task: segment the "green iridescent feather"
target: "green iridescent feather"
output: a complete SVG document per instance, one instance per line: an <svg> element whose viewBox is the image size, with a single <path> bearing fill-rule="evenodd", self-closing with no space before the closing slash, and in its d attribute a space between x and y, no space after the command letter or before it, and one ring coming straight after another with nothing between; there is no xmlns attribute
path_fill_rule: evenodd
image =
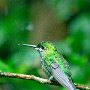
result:
<svg viewBox="0 0 90 90"><path fill-rule="evenodd" d="M43 66L44 71L46 72L46 69L49 69L48 65L49 67L53 62L57 62L63 71L69 76L71 76L70 69L70 68L67 61L62 57L63 56L59 54L56 48L52 43L48 42L42 42L37 46L39 47L43 46L41 47L45 50L41 53L42 55L41 56L44 61L45 64L47 64Z"/></svg>
<svg viewBox="0 0 90 90"><path fill-rule="evenodd" d="M61 84L61 85L65 87L69 90L76 90L75 86L72 81L70 70L69 64L68 63L57 50L56 48L52 43L48 42L41 42L41 43L36 46L37 45L22 44L22 46L27 46L35 48L40 54L41 58L41 64L42 68L46 73L49 77L53 77L52 80L54 80Z"/></svg>

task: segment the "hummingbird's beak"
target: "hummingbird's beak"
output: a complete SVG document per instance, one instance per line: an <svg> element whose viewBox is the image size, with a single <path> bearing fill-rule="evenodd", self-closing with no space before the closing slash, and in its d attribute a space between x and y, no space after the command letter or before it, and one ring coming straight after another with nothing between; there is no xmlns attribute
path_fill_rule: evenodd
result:
<svg viewBox="0 0 90 90"><path fill-rule="evenodd" d="M38 47L36 45L32 45L26 44L17 44L23 46L32 47L36 49Z"/></svg>

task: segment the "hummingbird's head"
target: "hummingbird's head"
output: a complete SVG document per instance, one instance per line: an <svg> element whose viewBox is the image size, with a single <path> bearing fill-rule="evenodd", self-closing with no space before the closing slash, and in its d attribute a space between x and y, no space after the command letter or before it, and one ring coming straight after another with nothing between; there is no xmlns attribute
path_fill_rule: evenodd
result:
<svg viewBox="0 0 90 90"><path fill-rule="evenodd" d="M45 52L55 51L56 50L55 46L51 43L49 42L44 42L44 41L40 43L37 45L37 50L42 52L47 51Z"/></svg>
<svg viewBox="0 0 90 90"><path fill-rule="evenodd" d="M19 45L31 47L35 48L37 51L42 52L47 52L47 53L51 52L56 51L56 48L52 43L48 42L44 42L44 41L38 44L39 45L35 45L23 44L17 44Z"/></svg>
<svg viewBox="0 0 90 90"><path fill-rule="evenodd" d="M41 58L44 57L42 58L47 58L48 59L53 58L57 55L57 51L55 46L51 43L49 42L44 42L44 41L38 44L39 45L35 45L23 44L19 44L19 45L31 47L35 48L40 54Z"/></svg>

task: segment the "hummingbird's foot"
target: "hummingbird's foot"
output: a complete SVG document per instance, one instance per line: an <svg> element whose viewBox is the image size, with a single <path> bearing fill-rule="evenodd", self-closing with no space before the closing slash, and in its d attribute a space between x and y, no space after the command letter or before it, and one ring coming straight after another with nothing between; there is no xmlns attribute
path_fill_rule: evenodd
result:
<svg viewBox="0 0 90 90"><path fill-rule="evenodd" d="M55 78L51 75L49 79L50 81L54 79Z"/></svg>

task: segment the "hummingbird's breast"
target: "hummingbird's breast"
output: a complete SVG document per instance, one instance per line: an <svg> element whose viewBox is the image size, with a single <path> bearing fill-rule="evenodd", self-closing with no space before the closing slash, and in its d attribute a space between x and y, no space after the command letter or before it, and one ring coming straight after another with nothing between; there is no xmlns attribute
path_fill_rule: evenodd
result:
<svg viewBox="0 0 90 90"><path fill-rule="evenodd" d="M44 59L41 59L41 66L43 70L47 75L49 78L51 76L51 72L50 68L47 64Z"/></svg>
<svg viewBox="0 0 90 90"><path fill-rule="evenodd" d="M40 54L41 58L41 64L42 68L46 74L50 77L51 75L51 65L54 61L55 58L53 54L45 52L41 52Z"/></svg>

